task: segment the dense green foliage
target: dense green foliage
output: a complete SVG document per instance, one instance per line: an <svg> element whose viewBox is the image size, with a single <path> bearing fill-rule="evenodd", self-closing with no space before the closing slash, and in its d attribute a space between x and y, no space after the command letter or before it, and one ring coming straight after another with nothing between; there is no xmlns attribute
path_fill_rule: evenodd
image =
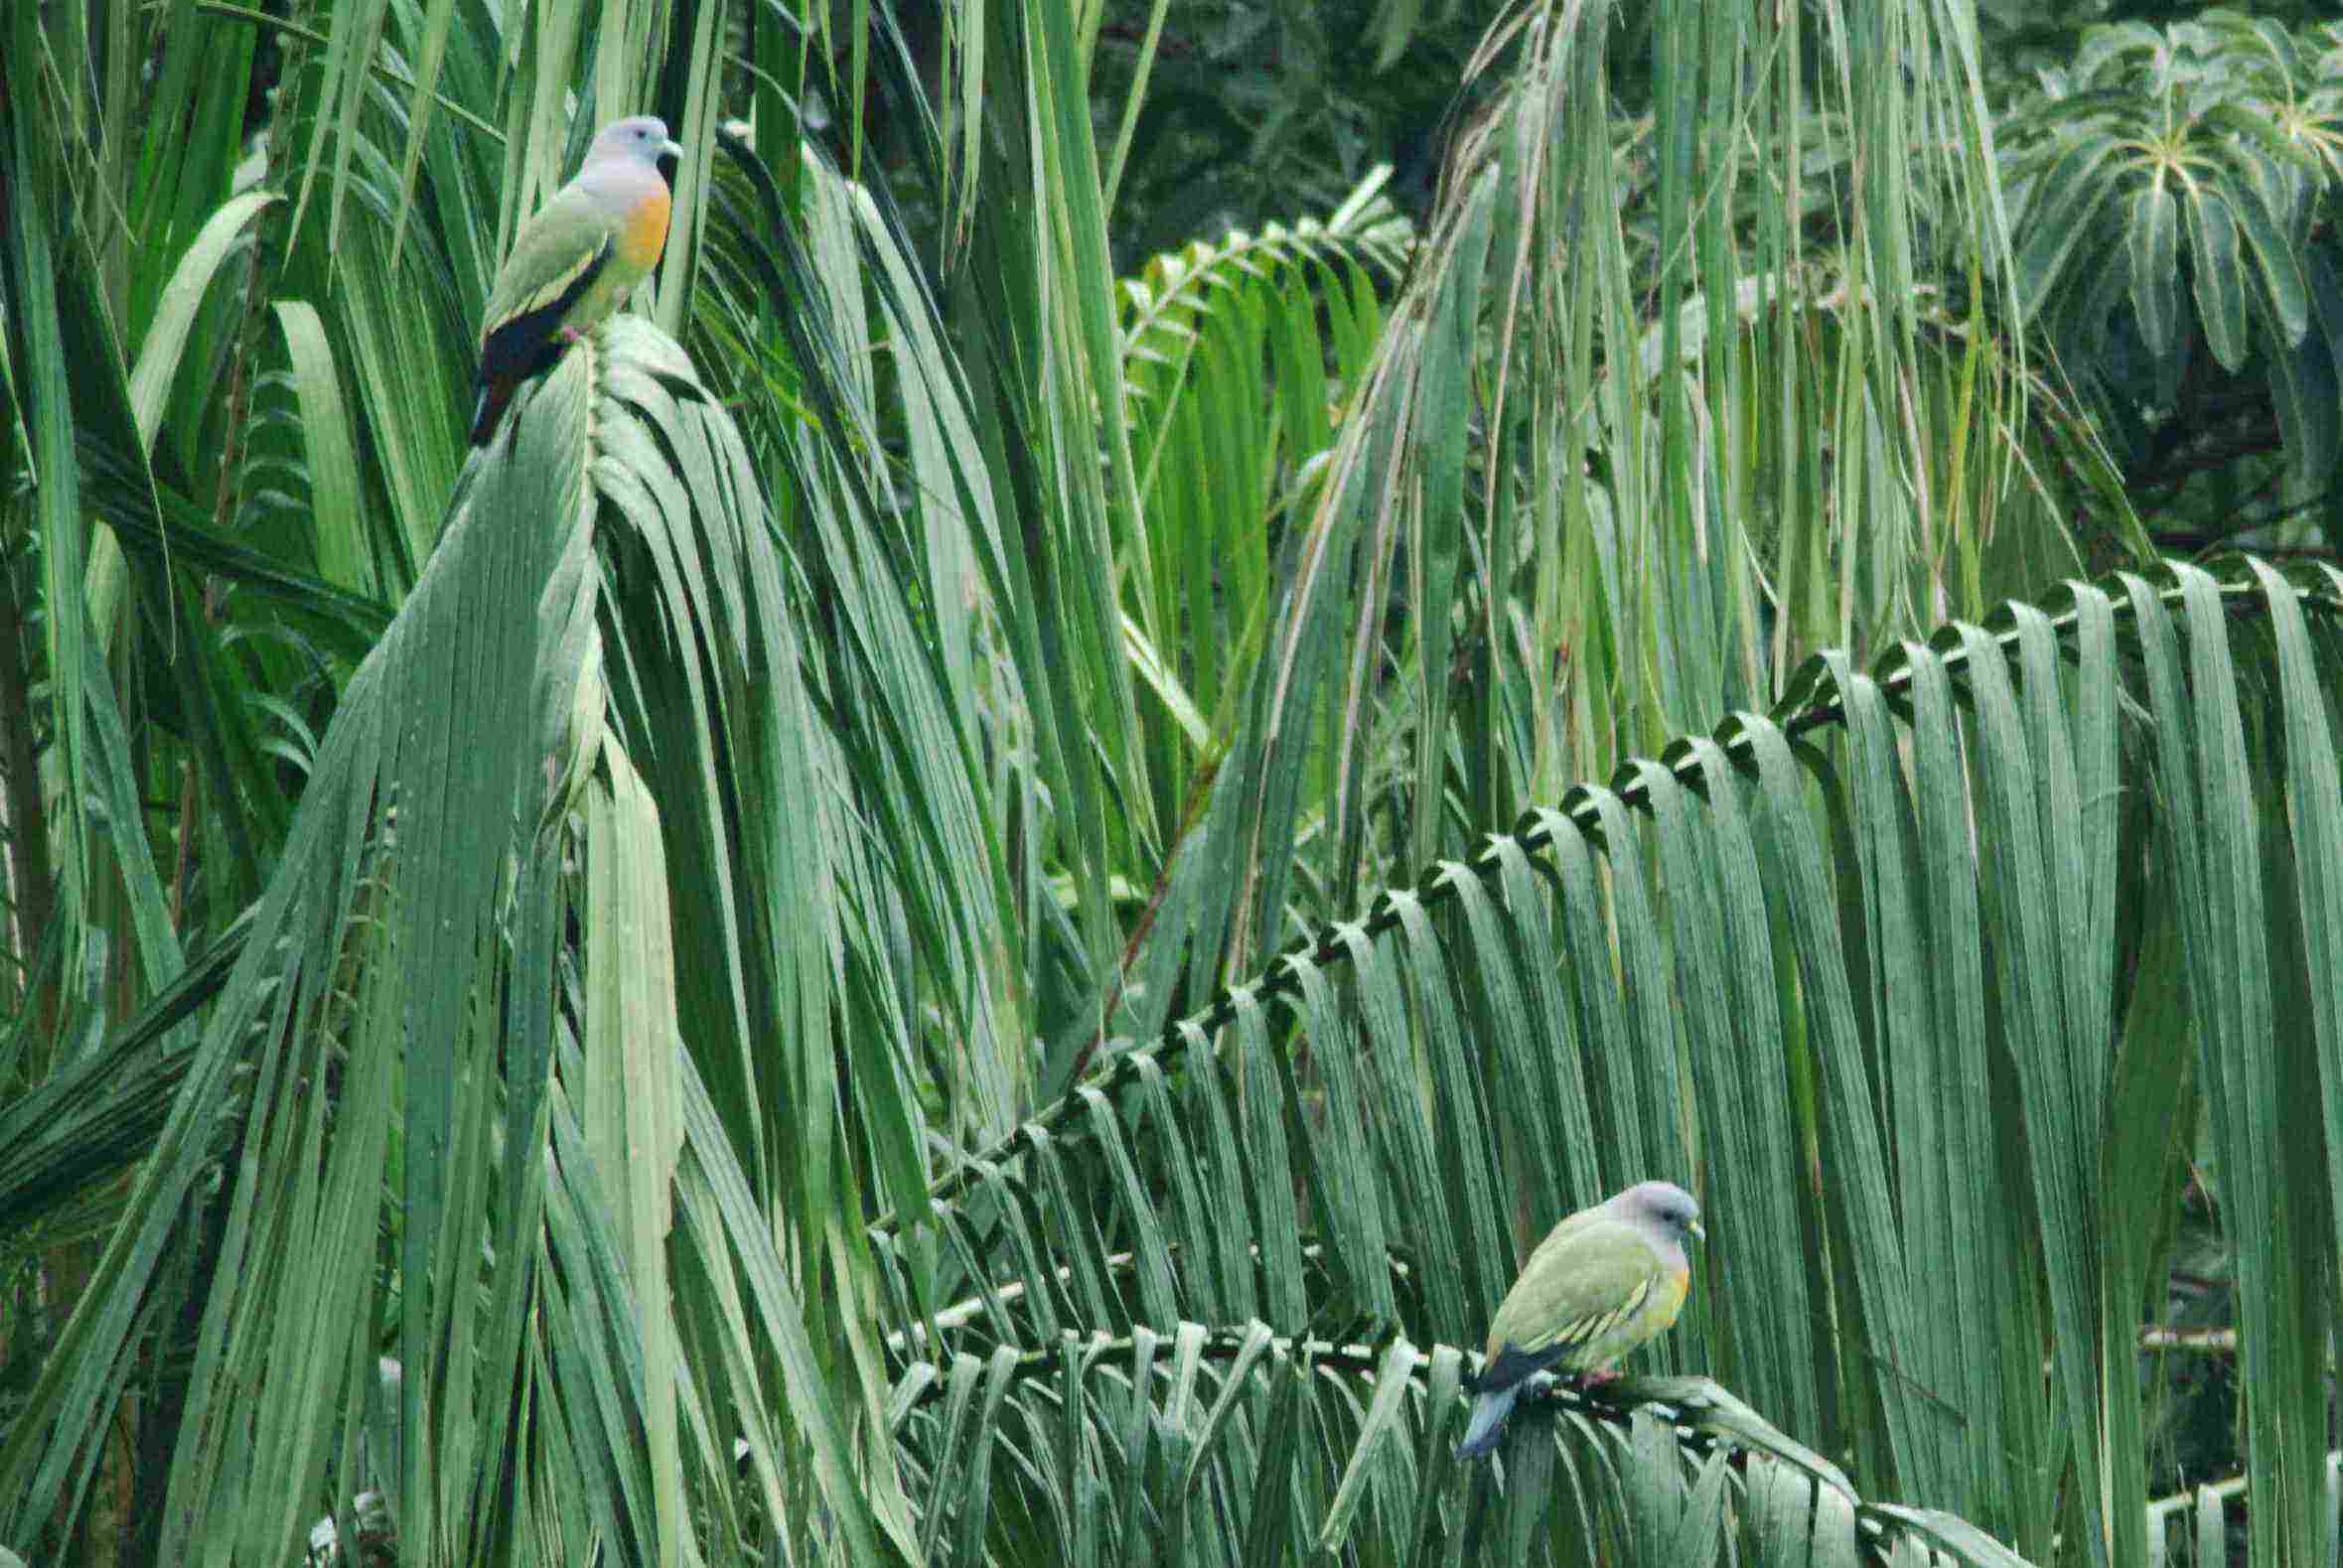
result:
<svg viewBox="0 0 2343 1568"><path fill-rule="evenodd" d="M2020 229L2020 301L2078 382L2138 505L2170 543L2288 543L2310 531L2284 522L2305 520L2330 547L2343 538L2338 465L2343 453L2343 277L2334 259L2343 172L2343 24L2295 34L2270 20L2217 12L2161 32L2137 25L2094 32L2065 68L2042 71L2038 87L2014 101L2004 137Z"/></svg>
<svg viewBox="0 0 2343 1568"><path fill-rule="evenodd" d="M2343 1287L2342 300L2334 260L2343 34L2284 12L2250 19L2123 3L1291 5L432 4L14 6L0 63L0 1562L2139 1562L2185 1533L2197 1560L2331 1561L2328 1345ZM1618 1388L1536 1399L1497 1465L1456 1465L1470 1355L1523 1251L1555 1215L1646 1176L1698 1191L1711 1232L1684 1320ZM512 232L619 111L661 112L686 148L666 261L637 303L515 403L512 442L465 446L477 314Z"/></svg>

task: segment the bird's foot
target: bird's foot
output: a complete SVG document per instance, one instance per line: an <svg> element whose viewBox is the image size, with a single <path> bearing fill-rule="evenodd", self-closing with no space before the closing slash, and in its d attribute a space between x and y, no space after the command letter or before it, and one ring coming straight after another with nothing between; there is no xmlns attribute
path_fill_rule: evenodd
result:
<svg viewBox="0 0 2343 1568"><path fill-rule="evenodd" d="M1622 1377L1622 1373L1615 1368L1584 1371L1576 1379L1581 1388L1597 1387L1617 1381Z"/></svg>

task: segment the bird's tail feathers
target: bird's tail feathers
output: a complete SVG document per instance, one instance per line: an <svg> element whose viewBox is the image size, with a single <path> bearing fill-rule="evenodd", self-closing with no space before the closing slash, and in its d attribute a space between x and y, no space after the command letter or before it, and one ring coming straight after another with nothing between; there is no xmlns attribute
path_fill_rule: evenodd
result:
<svg viewBox="0 0 2343 1568"><path fill-rule="evenodd" d="M481 385L470 439L474 446L485 446L492 438L514 391L513 383L498 380L486 380Z"/></svg>
<svg viewBox="0 0 2343 1568"><path fill-rule="evenodd" d="M1455 1452L1459 1461L1478 1458L1494 1450L1502 1437L1506 1421L1522 1389L1522 1384L1516 1383L1502 1389L1482 1392L1476 1396L1465 1435Z"/></svg>

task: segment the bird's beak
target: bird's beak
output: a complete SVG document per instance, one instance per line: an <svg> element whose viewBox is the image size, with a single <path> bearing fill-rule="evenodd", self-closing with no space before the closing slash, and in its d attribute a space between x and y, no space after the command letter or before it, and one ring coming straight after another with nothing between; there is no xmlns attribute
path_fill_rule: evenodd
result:
<svg viewBox="0 0 2343 1568"><path fill-rule="evenodd" d="M677 141L670 139L663 144L659 154L660 158L673 158L679 161L683 155L683 150Z"/></svg>
<svg viewBox="0 0 2343 1568"><path fill-rule="evenodd" d="M1702 1241L1706 1241L1706 1233L1703 1226L1696 1220L1688 1221L1686 1227L1691 1235L1695 1238Z"/></svg>

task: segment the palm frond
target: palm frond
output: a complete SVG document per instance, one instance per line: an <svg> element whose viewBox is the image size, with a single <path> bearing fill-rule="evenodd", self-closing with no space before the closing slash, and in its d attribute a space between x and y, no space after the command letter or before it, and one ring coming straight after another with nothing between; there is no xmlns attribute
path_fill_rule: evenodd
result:
<svg viewBox="0 0 2343 1568"><path fill-rule="evenodd" d="M1771 717L1747 713L1590 786L1329 929L949 1172L932 1197L968 1310L946 1343L982 1364L989 1347L1257 1317L1284 1335L1357 1319L1401 1324L1416 1343L1469 1344L1512 1275L1516 1237L1636 1178L1698 1180L1715 1237L1676 1352L1826 1452L1852 1445L1864 1491L1921 1498L2048 1558L2062 1473L2103 1503L2081 1518L2119 1557L2143 1548L2144 1475L2135 1427L2111 1456L2053 1439L2139 1403L2131 1350L2158 1210L2181 1176L2172 1121L2206 1083L2220 1169L2254 1169L2224 1200L2278 1218L2248 1252L2273 1283L2251 1310L2271 1346L2317 1343L2327 1176L2312 1101L2279 1088L2314 1061L2197 1025L2195 1061L2172 1047L2163 954L2184 955L2187 994L2245 1021L2288 994L2334 1004L2323 951L2337 815L2326 686L2335 680L2337 580L2247 564L2098 584L1901 648L1868 674L1837 653L1811 662ZM2259 1475L2277 1499L2321 1495L2298 1365L2276 1359L2246 1368ZM917 1322L922 1308L893 1272L896 1314Z"/></svg>

